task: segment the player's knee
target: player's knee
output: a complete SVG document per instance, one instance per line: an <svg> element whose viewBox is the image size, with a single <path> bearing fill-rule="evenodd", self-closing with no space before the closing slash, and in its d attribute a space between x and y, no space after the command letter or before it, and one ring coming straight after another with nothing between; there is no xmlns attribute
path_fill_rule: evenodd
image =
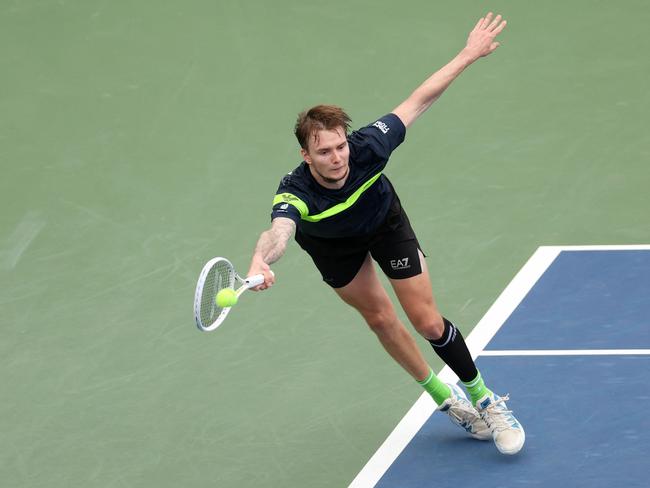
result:
<svg viewBox="0 0 650 488"><path fill-rule="evenodd" d="M437 340L442 337L444 330L444 322L442 317L439 313L434 314L428 313L414 319L412 323L417 332L425 338L429 340Z"/></svg>
<svg viewBox="0 0 650 488"><path fill-rule="evenodd" d="M368 312L363 315L370 329L378 335L385 335L389 333L394 329L397 322L397 318L393 310L378 310L376 311Z"/></svg>

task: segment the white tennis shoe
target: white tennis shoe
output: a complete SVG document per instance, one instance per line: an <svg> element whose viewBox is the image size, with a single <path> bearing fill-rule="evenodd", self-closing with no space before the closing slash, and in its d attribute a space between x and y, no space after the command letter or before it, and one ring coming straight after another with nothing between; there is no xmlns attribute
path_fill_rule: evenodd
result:
<svg viewBox="0 0 650 488"><path fill-rule="evenodd" d="M491 431L496 447L501 453L511 455L518 453L523 447L525 440L525 433L523 428L514 416L511 410L508 410L505 401L510 399L508 394L502 397L487 395L477 401L476 405L481 417L485 422Z"/></svg>
<svg viewBox="0 0 650 488"><path fill-rule="evenodd" d="M442 403L436 410L447 413L451 421L462 428L473 437L480 440L487 440L491 438L492 434L490 429L474 407L471 404L465 395L462 389L455 384L447 384L451 391L451 396Z"/></svg>

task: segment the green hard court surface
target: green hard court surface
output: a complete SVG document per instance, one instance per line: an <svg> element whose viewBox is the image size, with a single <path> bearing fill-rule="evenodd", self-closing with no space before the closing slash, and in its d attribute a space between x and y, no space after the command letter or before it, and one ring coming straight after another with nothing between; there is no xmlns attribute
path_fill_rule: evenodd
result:
<svg viewBox="0 0 650 488"><path fill-rule="evenodd" d="M217 254L229 257L244 274L259 233L269 225L270 203L281 176L300 162L291 130L298 110L323 102L344 105L359 127L388 112L463 46L468 32L487 9L504 13L509 22L498 53L471 66L413 128L385 171L399 191L426 253L439 306L467 334L534 250L544 244L633 244L649 242L650 146L649 38L650 6L645 0L611 1L369 1L61 1L6 0L0 3L0 424L0 485L10 487L346 487L421 392L418 386L391 361L354 311L338 301L294 242L274 268L278 283L271 291L244 296L222 327L213 333L199 333L192 321L194 283L203 263ZM419 342L437 370L442 366L423 341Z"/></svg>

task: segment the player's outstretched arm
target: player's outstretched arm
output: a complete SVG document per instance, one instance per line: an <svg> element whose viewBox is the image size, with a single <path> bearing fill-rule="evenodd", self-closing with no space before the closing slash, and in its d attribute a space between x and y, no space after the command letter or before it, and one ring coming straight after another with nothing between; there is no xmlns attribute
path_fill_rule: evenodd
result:
<svg viewBox="0 0 650 488"><path fill-rule="evenodd" d="M252 289L254 290L263 290L269 287L274 283L275 279L270 269L270 265L277 261L284 254L289 238L295 233L296 225L294 221L288 218L278 217L273 219L271 228L261 234L255 249L247 277L259 274L263 274L265 278L265 283Z"/></svg>
<svg viewBox="0 0 650 488"><path fill-rule="evenodd" d="M506 22L500 14L493 18L493 14L491 12L479 20L474 28L469 34L466 46L446 65L434 73L403 102L396 108L392 112L400 118L407 128L438 99L449 85L461 74L463 70L480 58L489 55L499 47L499 42L495 41L496 36L505 28Z"/></svg>

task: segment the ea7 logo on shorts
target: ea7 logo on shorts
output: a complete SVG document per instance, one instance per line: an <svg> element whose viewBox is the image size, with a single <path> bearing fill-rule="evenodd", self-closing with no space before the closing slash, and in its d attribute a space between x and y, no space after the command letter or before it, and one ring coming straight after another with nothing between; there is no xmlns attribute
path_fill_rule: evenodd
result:
<svg viewBox="0 0 650 488"><path fill-rule="evenodd" d="M381 121L377 121L372 125L380 130L385 134L391 129L383 122Z"/></svg>
<svg viewBox="0 0 650 488"><path fill-rule="evenodd" d="M405 258L393 260L390 261L391 268L394 270L401 270L408 269L410 268L409 259L410 258L406 257Z"/></svg>

